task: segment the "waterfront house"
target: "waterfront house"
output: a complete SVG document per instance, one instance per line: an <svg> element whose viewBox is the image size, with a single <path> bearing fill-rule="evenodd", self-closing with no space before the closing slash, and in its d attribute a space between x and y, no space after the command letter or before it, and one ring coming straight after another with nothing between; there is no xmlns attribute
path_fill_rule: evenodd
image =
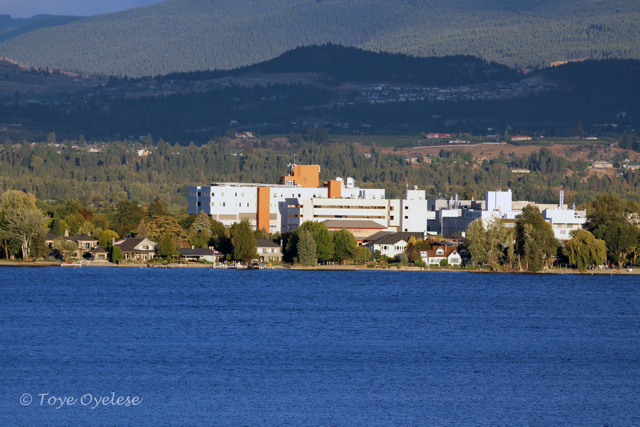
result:
<svg viewBox="0 0 640 427"><path fill-rule="evenodd" d="M404 253L409 240L413 236L416 240L424 237L423 233L419 232L398 232L385 235L373 242L369 242L368 246L372 254L377 250L383 255L392 258Z"/></svg>
<svg viewBox="0 0 640 427"><path fill-rule="evenodd" d="M439 266L441 261L446 259L449 265L460 265L462 261L461 255L458 252L455 247L441 246L431 250L426 250L420 251L420 255L423 261L429 266Z"/></svg>
<svg viewBox="0 0 640 427"><path fill-rule="evenodd" d="M99 246L97 246L89 251L88 253L92 256L94 261L104 261L104 262L108 261L108 253L106 250Z"/></svg>
<svg viewBox="0 0 640 427"><path fill-rule="evenodd" d="M281 246L268 239L258 238L256 240L257 250L258 256L260 261L273 261L282 262L282 250Z"/></svg>
<svg viewBox="0 0 640 427"><path fill-rule="evenodd" d="M88 234L83 234L79 235L64 237L64 239L68 241L72 241L76 243L78 248L75 254L75 258L83 258L88 255L90 251L98 246L99 241L95 238Z"/></svg>
<svg viewBox="0 0 640 427"><path fill-rule="evenodd" d="M197 262L204 261L212 263L216 262L218 257L220 256L220 253L214 250L212 247L208 248L194 248L193 246L190 248L184 248L178 249L180 256L183 260L189 261L193 261Z"/></svg>
<svg viewBox="0 0 640 427"><path fill-rule="evenodd" d="M115 242L114 245L119 246L124 256L125 260L136 261L145 261L153 259L156 253L157 243L152 241L147 238L124 238Z"/></svg>

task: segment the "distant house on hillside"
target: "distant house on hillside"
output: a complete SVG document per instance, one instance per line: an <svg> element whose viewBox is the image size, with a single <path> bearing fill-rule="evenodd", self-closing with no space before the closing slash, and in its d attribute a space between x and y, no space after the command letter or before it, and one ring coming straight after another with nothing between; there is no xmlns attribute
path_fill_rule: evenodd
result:
<svg viewBox="0 0 640 427"><path fill-rule="evenodd" d="M236 133L236 137L239 138L254 138L252 132L243 132L239 133Z"/></svg>
<svg viewBox="0 0 640 427"><path fill-rule="evenodd" d="M510 170L512 171L510 172L515 173L522 174L526 174L530 173L530 170L528 169L515 168Z"/></svg>
<svg viewBox="0 0 640 427"><path fill-rule="evenodd" d="M431 139L448 138L452 137L452 134L431 133L430 134L429 132L426 136L427 139Z"/></svg>
<svg viewBox="0 0 640 427"><path fill-rule="evenodd" d="M533 139L529 136L525 135L514 135L516 136L512 136L511 139L513 141L520 141L531 140Z"/></svg>
<svg viewBox="0 0 640 427"><path fill-rule="evenodd" d="M151 152L147 150L142 149L144 150L137 150L137 156L142 157L150 156Z"/></svg>
<svg viewBox="0 0 640 427"><path fill-rule="evenodd" d="M592 168L597 169L609 169L613 168L613 164L609 162L603 161L594 161L592 165Z"/></svg>

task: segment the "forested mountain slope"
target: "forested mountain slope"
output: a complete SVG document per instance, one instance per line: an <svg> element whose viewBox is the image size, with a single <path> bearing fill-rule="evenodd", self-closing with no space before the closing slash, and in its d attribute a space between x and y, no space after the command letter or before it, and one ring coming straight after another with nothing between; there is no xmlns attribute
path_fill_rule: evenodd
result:
<svg viewBox="0 0 640 427"><path fill-rule="evenodd" d="M0 54L27 65L134 76L167 74L171 72L210 69L229 69L270 59L297 46L331 42L379 51L397 52L421 56L472 55L518 68L544 66L555 60L612 57L619 58L640 58L640 2L621 0L535 0L516 2L509 0L451 0L446 2L426 0L167 0L158 4L116 13L86 18L69 24L33 31L0 43Z"/></svg>
<svg viewBox="0 0 640 427"><path fill-rule="evenodd" d="M32 18L23 20L19 19L14 19L9 21L19 22L28 21L20 26L9 31L5 32L0 35L0 43L10 39L39 29L63 25L79 20L82 17L70 16L38 15Z"/></svg>

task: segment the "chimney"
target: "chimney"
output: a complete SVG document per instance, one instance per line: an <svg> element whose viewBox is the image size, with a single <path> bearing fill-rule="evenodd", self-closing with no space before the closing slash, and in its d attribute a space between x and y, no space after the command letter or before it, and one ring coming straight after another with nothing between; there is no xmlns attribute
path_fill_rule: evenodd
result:
<svg viewBox="0 0 640 427"><path fill-rule="evenodd" d="M69 231L70 230L66 229L65 228L64 237L69 237Z"/></svg>
<svg viewBox="0 0 640 427"><path fill-rule="evenodd" d="M192 251L194 249L194 245L192 245L191 247Z"/></svg>

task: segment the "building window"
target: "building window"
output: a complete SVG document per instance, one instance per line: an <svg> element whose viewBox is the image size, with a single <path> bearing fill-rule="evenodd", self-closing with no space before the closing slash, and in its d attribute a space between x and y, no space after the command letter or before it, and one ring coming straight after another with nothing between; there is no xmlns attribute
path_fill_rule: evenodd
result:
<svg viewBox="0 0 640 427"><path fill-rule="evenodd" d="M241 193L241 197L244 197L244 193Z"/></svg>
<svg viewBox="0 0 640 427"><path fill-rule="evenodd" d="M213 208L215 206L214 202L212 202L211 205Z"/></svg>
<svg viewBox="0 0 640 427"><path fill-rule="evenodd" d="M197 197L200 197L201 196L201 192L197 192Z"/></svg>
<svg viewBox="0 0 640 427"><path fill-rule="evenodd" d="M390 216L390 220L394 220L394 216Z"/></svg>
<svg viewBox="0 0 640 427"><path fill-rule="evenodd" d="M407 206L405 206L405 210L408 210L410 208Z"/></svg>
<svg viewBox="0 0 640 427"><path fill-rule="evenodd" d="M404 219L408 219L408 216L405 216ZM405 229L405 231L406 231L406 230Z"/></svg>
<svg viewBox="0 0 640 427"><path fill-rule="evenodd" d="M221 197L224 197L224 192L222 192L221 195Z"/></svg>
<svg viewBox="0 0 640 427"><path fill-rule="evenodd" d="M249 207L249 203L247 203L247 207Z"/></svg>
<svg viewBox="0 0 640 427"><path fill-rule="evenodd" d="M225 207L226 205L225 201L224 203L223 201L222 206Z"/></svg>
<svg viewBox="0 0 640 427"><path fill-rule="evenodd" d="M235 197L239 196L238 195L237 191L235 194Z"/></svg>

